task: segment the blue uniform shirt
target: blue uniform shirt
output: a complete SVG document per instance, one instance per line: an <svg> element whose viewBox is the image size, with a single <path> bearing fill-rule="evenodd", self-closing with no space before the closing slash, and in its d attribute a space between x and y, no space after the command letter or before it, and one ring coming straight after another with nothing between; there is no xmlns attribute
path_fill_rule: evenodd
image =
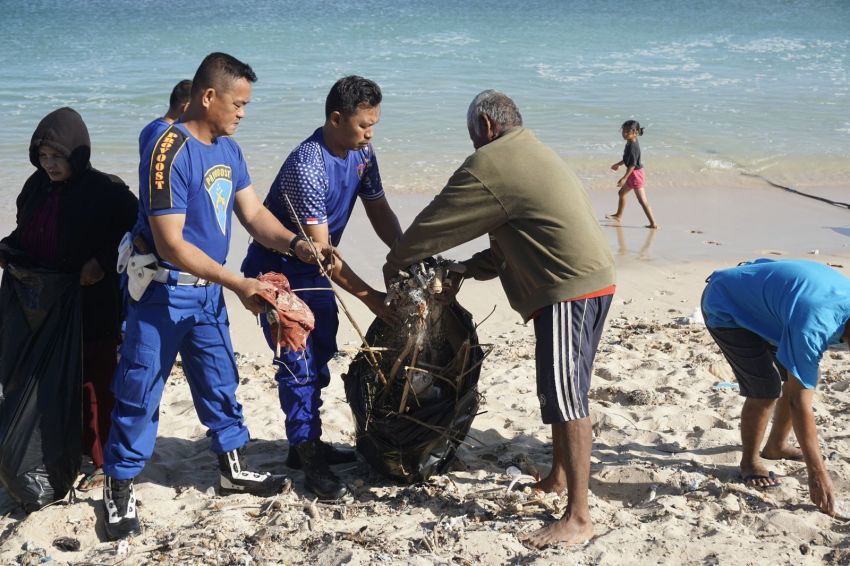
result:
<svg viewBox="0 0 850 566"><path fill-rule="evenodd" d="M214 260L224 265L230 242L232 211L236 192L249 186L251 181L243 155L237 143L229 137L218 137L213 144L204 144L192 136L180 123L173 125L161 135L149 155L143 156L140 165L139 218L133 233L141 233L153 250L153 239L148 216L185 213L184 240L198 247ZM171 268L175 267L161 261L162 265Z"/></svg>
<svg viewBox="0 0 850 566"><path fill-rule="evenodd" d="M777 358L789 372L796 376L805 388L813 388L817 385L819 361L829 345L839 343L850 314L850 279L830 267L812 261L760 259L738 267L716 271L712 274L703 298L703 305L707 326L723 328L746 328L777 346Z"/></svg>
<svg viewBox="0 0 850 566"><path fill-rule="evenodd" d="M336 156L325 146L321 127L313 135L295 148L285 161L271 187L266 200L267 207L293 232L298 232L297 224L293 221L289 207L283 195L287 195L296 211L302 224L327 224L332 245L338 245L354 207L357 195L366 200L375 200L384 196L377 161L371 144L361 150L349 151L344 159Z"/></svg>
<svg viewBox="0 0 850 566"><path fill-rule="evenodd" d="M145 156L143 155L146 149L171 125L167 121L160 117L151 122L143 128L139 136L139 147L140 155L144 161Z"/></svg>

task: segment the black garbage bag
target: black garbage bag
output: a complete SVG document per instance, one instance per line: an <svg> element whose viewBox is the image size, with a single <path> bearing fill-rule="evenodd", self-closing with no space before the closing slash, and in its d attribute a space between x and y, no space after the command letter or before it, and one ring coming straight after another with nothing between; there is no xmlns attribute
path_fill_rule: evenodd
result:
<svg viewBox="0 0 850 566"><path fill-rule="evenodd" d="M10 265L4 270L0 290L0 483L28 513L66 496L78 474L82 452L81 355L82 341L79 276L75 275Z"/></svg>
<svg viewBox="0 0 850 566"><path fill-rule="evenodd" d="M375 470L389 477L408 483L423 481L432 475L444 473L454 458L457 447L467 435L479 406L478 380L483 356L471 315L457 303L442 309L430 329L430 341L422 352L406 351L408 335L376 318L366 333L367 342L378 349L380 371L387 380L396 364L401 369L396 372L396 378L386 385L381 381L365 353L357 354L344 377L346 396L355 420L357 449ZM412 371L406 374L404 368L409 366L428 367L428 371ZM404 351L401 364L396 363Z"/></svg>

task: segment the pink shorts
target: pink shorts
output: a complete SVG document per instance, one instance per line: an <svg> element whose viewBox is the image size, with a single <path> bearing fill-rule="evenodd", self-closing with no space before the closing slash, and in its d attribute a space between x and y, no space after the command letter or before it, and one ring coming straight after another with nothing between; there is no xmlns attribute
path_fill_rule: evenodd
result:
<svg viewBox="0 0 850 566"><path fill-rule="evenodd" d="M634 189L643 188L645 181L644 170L642 168L633 170L626 182L624 187Z"/></svg>

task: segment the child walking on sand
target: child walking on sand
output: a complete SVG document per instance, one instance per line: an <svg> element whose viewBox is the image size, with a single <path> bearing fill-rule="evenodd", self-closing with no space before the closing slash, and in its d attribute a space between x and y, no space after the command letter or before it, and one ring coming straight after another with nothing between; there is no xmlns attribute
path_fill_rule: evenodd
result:
<svg viewBox="0 0 850 566"><path fill-rule="evenodd" d="M622 160L612 165L610 169L617 171L622 164L626 167L625 175L616 183L619 189L618 195L619 199L617 213L606 215L608 219L618 222L622 220L628 192L634 190L639 203L647 217L649 223L646 227L652 229L658 228L644 190L644 172L641 160L641 152L638 137L642 135L644 130L636 120L628 120L621 125L622 138L627 141L624 151Z"/></svg>

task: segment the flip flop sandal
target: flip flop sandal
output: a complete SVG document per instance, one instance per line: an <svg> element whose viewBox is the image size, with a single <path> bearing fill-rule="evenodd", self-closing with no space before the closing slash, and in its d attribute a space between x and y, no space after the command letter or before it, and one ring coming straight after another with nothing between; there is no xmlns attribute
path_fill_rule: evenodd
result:
<svg viewBox="0 0 850 566"><path fill-rule="evenodd" d="M103 485L105 474L102 469L99 468L82 478L78 484L76 489L82 492L85 492L101 488Z"/></svg>

